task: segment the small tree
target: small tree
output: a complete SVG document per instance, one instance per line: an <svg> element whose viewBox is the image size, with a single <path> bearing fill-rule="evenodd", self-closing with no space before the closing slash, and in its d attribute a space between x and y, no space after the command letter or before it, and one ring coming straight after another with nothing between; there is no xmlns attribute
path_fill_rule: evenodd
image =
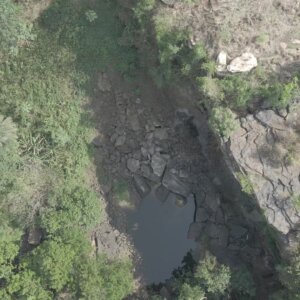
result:
<svg viewBox="0 0 300 300"><path fill-rule="evenodd" d="M75 262L75 252L72 246L68 244L51 240L52 241L47 241L42 244L32 252L30 256L25 260L25 266L27 266L37 274L41 279L42 284L57 292L61 291L64 287L68 285L73 279L71 275L73 270L73 266Z"/></svg>
<svg viewBox="0 0 300 300"><path fill-rule="evenodd" d="M220 295L224 294L225 290L229 288L230 284L231 273L229 267L219 264L214 256L208 255L198 264L195 274L195 279L199 282L200 286L204 287L208 293L215 295Z"/></svg>
<svg viewBox="0 0 300 300"><path fill-rule="evenodd" d="M226 138L228 138L233 131L238 127L238 122L237 122L235 114L228 108L218 107L212 109L211 115L209 121L209 123L214 132L220 136Z"/></svg>
<svg viewBox="0 0 300 300"><path fill-rule="evenodd" d="M180 291L180 293L178 297L178 300L198 300L205 299L205 293L201 288L200 286L192 286L186 283L185 283L181 286Z"/></svg>

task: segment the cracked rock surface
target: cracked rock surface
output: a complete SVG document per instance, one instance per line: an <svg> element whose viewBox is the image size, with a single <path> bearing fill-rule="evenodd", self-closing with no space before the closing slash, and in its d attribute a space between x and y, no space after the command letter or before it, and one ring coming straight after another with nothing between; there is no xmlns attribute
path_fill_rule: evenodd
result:
<svg viewBox="0 0 300 300"><path fill-rule="evenodd" d="M295 231L299 225L300 221L300 211L295 202L300 195L300 137L299 133L300 127L300 106L298 105L289 112L278 114L272 110L261 111L255 115L250 115L240 120L240 128L233 133L227 146L227 150L230 155L238 166L241 172L244 173L252 184L255 196L260 207L269 223L274 226L277 230L286 236L289 243L288 234Z"/></svg>

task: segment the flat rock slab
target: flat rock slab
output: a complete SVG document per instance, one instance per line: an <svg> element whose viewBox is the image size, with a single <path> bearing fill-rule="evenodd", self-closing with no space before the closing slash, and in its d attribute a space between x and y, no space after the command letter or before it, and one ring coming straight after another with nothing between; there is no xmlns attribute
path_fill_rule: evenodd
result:
<svg viewBox="0 0 300 300"><path fill-rule="evenodd" d="M164 171L166 167L167 161L160 155L156 154L152 156L151 162L151 166L154 174L160 177L162 176Z"/></svg>
<svg viewBox="0 0 300 300"><path fill-rule="evenodd" d="M163 179L162 184L170 191L176 194L178 194L184 197L188 197L188 196L190 193L190 188L184 183L180 180L178 176L168 171L167 171L164 176Z"/></svg>
<svg viewBox="0 0 300 300"><path fill-rule="evenodd" d="M167 200L167 196L168 197L170 192L162 185L160 185L155 191L155 195L161 202L165 202Z"/></svg>
<svg viewBox="0 0 300 300"><path fill-rule="evenodd" d="M148 184L144 178L138 175L134 175L134 180L135 186L137 190L141 197L144 197L150 193L150 188Z"/></svg>

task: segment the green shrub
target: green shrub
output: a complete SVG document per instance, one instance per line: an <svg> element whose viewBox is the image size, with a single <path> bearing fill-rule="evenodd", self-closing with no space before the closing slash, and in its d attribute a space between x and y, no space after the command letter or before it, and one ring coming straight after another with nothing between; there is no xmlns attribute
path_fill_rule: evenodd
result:
<svg viewBox="0 0 300 300"><path fill-rule="evenodd" d="M133 283L132 266L129 262L113 261L109 261L104 257L98 257L95 261L91 260L81 263L76 273L77 279L77 284L78 292L77 290L78 299L103 300L118 300L122 299L133 291Z"/></svg>
<svg viewBox="0 0 300 300"><path fill-rule="evenodd" d="M46 241L33 251L29 255L24 264L30 269L34 271L41 279L43 285L56 292L60 291L65 287L72 282L73 278L74 264L76 252L72 246L64 242L58 242L53 240L51 241Z"/></svg>
<svg viewBox="0 0 300 300"><path fill-rule="evenodd" d="M0 280L5 281L9 280L13 273L14 267L14 262L19 252L20 248L20 241L22 233L21 230L12 227L6 219L4 215L1 214L0 237Z"/></svg>
<svg viewBox="0 0 300 300"><path fill-rule="evenodd" d="M300 257L299 252L292 257L291 256L290 262L285 264L282 264L277 267L277 269L279 273L279 279L281 283L282 283L286 290L279 294L278 296L283 296L284 294L285 299L292 300L299 300L300 298ZM277 297L273 299L280 299L280 297Z"/></svg>
<svg viewBox="0 0 300 300"><path fill-rule="evenodd" d="M200 285L200 286L204 287L207 292L214 295L220 295L224 294L225 290L229 288L231 275L230 269L227 266L218 264L216 258L208 254L204 259L200 261L198 265L194 276Z"/></svg>
<svg viewBox="0 0 300 300"><path fill-rule="evenodd" d="M249 177L246 175L240 172L236 174L238 180L241 186L243 192L248 193L246 194L252 195L254 192L253 186Z"/></svg>
<svg viewBox="0 0 300 300"><path fill-rule="evenodd" d="M220 84L225 96L226 102L227 102L229 107L233 109L235 109L246 108L246 107L248 103L252 98L253 97L253 93L252 88L248 80L243 79L239 74L238 76L234 76L228 77L222 80L220 80Z"/></svg>
<svg viewBox="0 0 300 300"><path fill-rule="evenodd" d="M178 300L194 300L205 299L205 293L201 288L200 286L192 286L187 283L185 283L181 286L179 296L178 295Z"/></svg>
<svg viewBox="0 0 300 300"><path fill-rule="evenodd" d="M133 10L136 18L137 18L140 23L141 23L144 21L145 17L147 17L150 11L155 7L156 1L157 0L142 0L138 1Z"/></svg>
<svg viewBox="0 0 300 300"><path fill-rule="evenodd" d="M206 76L202 77L197 77L197 82L199 90L204 94L204 102L207 108L212 108L219 105L220 105L224 98L224 94L221 88L220 89L220 84L219 79L210 77L211 76Z"/></svg>
<svg viewBox="0 0 300 300"><path fill-rule="evenodd" d="M231 280L231 286L232 292L235 296L236 298L241 300L244 299L246 300L250 299L254 299L256 292L255 284L252 277L251 273L249 272L245 266L242 267L236 270L232 270L231 275L232 273Z"/></svg>
<svg viewBox="0 0 300 300"><path fill-rule="evenodd" d="M61 190L58 189L51 197L48 201L49 209L42 214L41 219L41 226L50 234L60 233L62 230L71 229L77 227L87 230L100 223L102 210L99 198L95 193L83 187L72 187L70 182L65 182L66 187Z"/></svg>
<svg viewBox="0 0 300 300"><path fill-rule="evenodd" d="M237 128L238 128L238 122L235 115L229 108L217 107L212 109L211 114L209 120L209 124L214 132L220 136L226 138L228 138L233 131Z"/></svg>
<svg viewBox="0 0 300 300"><path fill-rule="evenodd" d="M95 11L91 10L87 10L85 13L86 19L91 23L95 21L98 17L97 13Z"/></svg>
<svg viewBox="0 0 300 300"><path fill-rule="evenodd" d="M31 27L22 20L21 15L21 11L19 7L11 0L0 0L0 25L1 23L0 30L0 54L4 51L11 51L16 52L18 47L18 43L23 40L33 39L34 36L31 33Z"/></svg>
<svg viewBox="0 0 300 300"><path fill-rule="evenodd" d="M260 90L260 95L268 101L273 107L278 108L284 108L293 101L296 96L297 96L299 92L298 79L296 76L293 80L287 83L283 83L277 82L274 84L267 84L261 87Z"/></svg>
<svg viewBox="0 0 300 300"><path fill-rule="evenodd" d="M7 288L8 294L12 295L13 299L38 299L49 300L53 299L53 294L45 289L42 285L41 280L33 271L29 270L19 270L19 272L13 275ZM11 299L9 295L8 299ZM0 299L5 299L4 297Z"/></svg>

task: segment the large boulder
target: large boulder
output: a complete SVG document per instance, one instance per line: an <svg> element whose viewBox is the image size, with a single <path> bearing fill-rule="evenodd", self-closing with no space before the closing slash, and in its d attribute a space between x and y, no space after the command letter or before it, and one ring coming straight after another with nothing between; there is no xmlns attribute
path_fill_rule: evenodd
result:
<svg viewBox="0 0 300 300"><path fill-rule="evenodd" d="M244 53L240 56L233 59L227 67L227 70L232 73L244 72L248 72L254 68L257 67L257 60L255 56L251 53L245 52L247 53Z"/></svg>
<svg viewBox="0 0 300 300"><path fill-rule="evenodd" d="M140 167L140 161L136 159L132 158L129 158L127 161L127 167L130 171L134 173L138 171Z"/></svg>
<svg viewBox="0 0 300 300"><path fill-rule="evenodd" d="M177 175L173 173L169 170L167 170L163 178L162 184L170 191L176 194L180 195L184 197L188 197L190 193L190 189L188 185L182 182Z"/></svg>
<svg viewBox="0 0 300 300"><path fill-rule="evenodd" d="M163 174L166 167L167 163L166 159L162 156L158 154L156 154L152 156L151 162L151 166L153 170L153 172L156 176L161 177Z"/></svg>
<svg viewBox="0 0 300 300"><path fill-rule="evenodd" d="M150 187L146 181L143 177L138 175L134 175L134 183L137 190L141 197L144 197L150 193Z"/></svg>

